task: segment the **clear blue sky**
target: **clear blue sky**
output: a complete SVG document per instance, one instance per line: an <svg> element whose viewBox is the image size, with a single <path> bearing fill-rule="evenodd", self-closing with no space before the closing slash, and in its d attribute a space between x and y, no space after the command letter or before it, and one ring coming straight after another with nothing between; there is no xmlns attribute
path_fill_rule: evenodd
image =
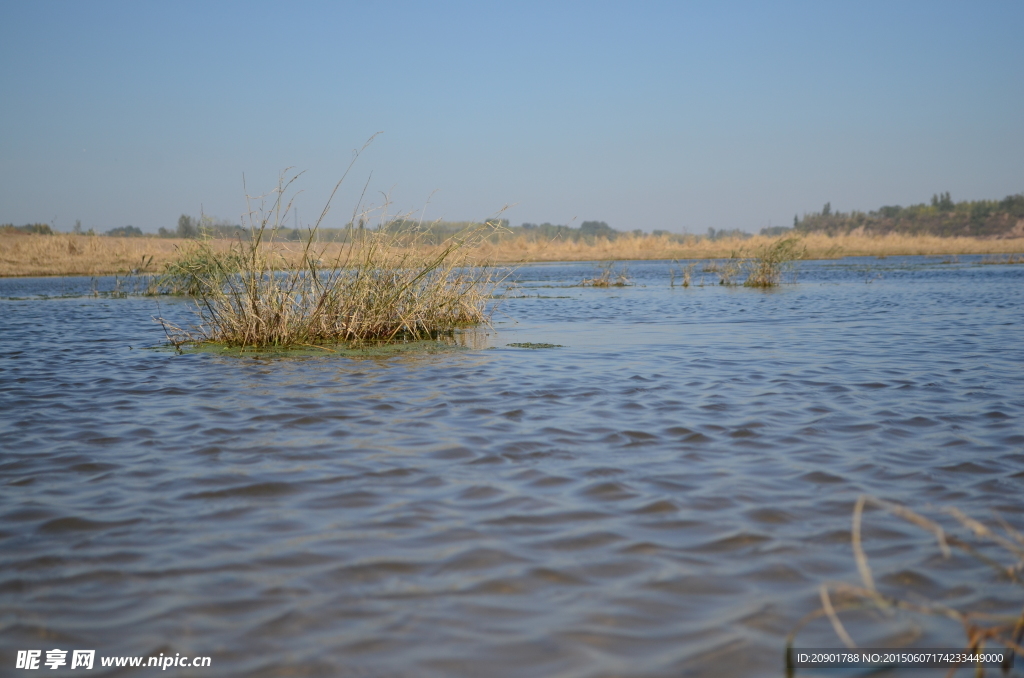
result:
<svg viewBox="0 0 1024 678"><path fill-rule="evenodd" d="M284 167L304 169L298 217L308 223L347 164L352 150L377 131L384 131L361 158L329 221L342 225L369 174L371 197L389 191L396 210L426 209L426 218L484 219L509 202L511 223L604 220L615 228L704 232L709 227L747 229L792 224L793 214L819 210L826 201L843 211L928 201L933 193L949 190L954 200L1002 197L1024 191L1024 2L619 2L348 2L62 2L0 0L0 223L46 222L68 231L77 219L100 230L131 224L148 231L174 227L181 212L236 219L244 209L242 174L251 191L270 189Z"/></svg>

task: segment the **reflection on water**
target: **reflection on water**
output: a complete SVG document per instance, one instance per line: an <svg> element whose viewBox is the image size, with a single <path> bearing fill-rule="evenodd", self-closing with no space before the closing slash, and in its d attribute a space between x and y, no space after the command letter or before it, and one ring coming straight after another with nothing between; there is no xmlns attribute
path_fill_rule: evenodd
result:
<svg viewBox="0 0 1024 678"><path fill-rule="evenodd" d="M631 262L634 287L603 289L569 287L593 273L593 264L526 266L490 328L476 332L463 348L353 357L328 354L285 357L148 350L164 342L153 299L54 298L83 285L75 280L0 280L3 341L0 345L0 662L10 668L16 649L93 648L100 655L187 654L213 657L203 675L502 676L779 676L785 635L818 601L820 583L858 578L849 545L851 506L863 491L919 508L952 504L981 518L994 511L1024 528L1024 389L1019 376L1024 365L1024 266L983 266L964 256L953 266L922 258L804 263L799 283L768 292L715 286L670 289L667 262ZM1003 583L972 561L937 558L932 537L876 511L865 518L865 541L880 586L904 586L946 603L1020 611ZM950 622L896 618L849 626L864 641L957 647L963 632ZM805 631L806 646L838 646L828 624ZM163 316L187 322L188 302L160 301ZM514 344L560 344L551 350L523 350Z"/></svg>

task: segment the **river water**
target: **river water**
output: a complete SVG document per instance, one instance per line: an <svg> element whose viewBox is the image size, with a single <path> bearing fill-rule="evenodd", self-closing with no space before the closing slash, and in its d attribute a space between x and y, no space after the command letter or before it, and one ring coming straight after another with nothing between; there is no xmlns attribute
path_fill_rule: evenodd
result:
<svg viewBox="0 0 1024 678"><path fill-rule="evenodd" d="M90 296L114 286L111 279L3 279L0 287L0 675L13 675L17 650L94 649L98 655L211 656L209 669L169 669L164 676L782 676L786 633L818 606L823 582L860 582L850 543L853 502L864 492L936 517L950 504L990 524L998 516L1024 530L1024 266L912 257L803 262L796 282L770 291L712 285L671 288L667 262L629 262L630 287L600 289L574 286L597 271L589 263L523 266L488 328L461 336L458 346L381 355L262 356L168 351L155 315L188 322L190 301ZM926 597L960 609L1020 613L1023 590L969 556L943 558L931 534L876 509L864 516L864 545L880 590L893 595ZM847 630L866 646L963 647L964 632L955 622L924 616L847 614ZM819 618L798 633L799 647L841 647L829 623Z"/></svg>

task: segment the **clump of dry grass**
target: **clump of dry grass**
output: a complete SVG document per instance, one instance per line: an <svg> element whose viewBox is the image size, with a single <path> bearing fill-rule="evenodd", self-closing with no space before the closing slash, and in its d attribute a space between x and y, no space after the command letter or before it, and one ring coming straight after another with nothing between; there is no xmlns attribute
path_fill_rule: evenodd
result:
<svg viewBox="0 0 1024 678"><path fill-rule="evenodd" d="M884 593L879 590L862 543L862 516L866 506L873 505L932 534L943 557L948 559L955 548L991 568L1008 583L1021 585L1024 572L1024 536L1000 518L1001 533L966 515L954 506L942 510L972 536L966 538L952 534L935 521L898 504L863 495L859 497L854 507L851 539L856 565L861 578L861 586L842 583L821 586L819 592L823 607L804 617L787 637L787 675L794 675L791 660L793 644L800 629L814 619L826 617L842 642L851 649L858 647L837 614L846 610L876 610L888 614L901 611L922 615L948 618L962 624L966 638L966 651L981 652L988 645L1000 646L1010 651L1003 669L1008 667L1014 653L1024 656L1024 611L1018 615L1006 615L959 609L930 600L920 595L904 596ZM1004 558L1009 555L1009 562L994 556L988 547L997 547Z"/></svg>
<svg viewBox="0 0 1024 678"><path fill-rule="evenodd" d="M997 265L1016 264L1024 264L1024 255L1020 254L1010 254L1001 257L999 256L988 256L983 258L980 263L983 264Z"/></svg>
<svg viewBox="0 0 1024 678"><path fill-rule="evenodd" d="M681 276L681 286L685 288L692 286L692 280L693 272L698 263L692 262L684 266L673 260L673 265L669 266L670 278L670 287L675 287L675 280L677 275ZM680 267L677 274L674 265L679 265Z"/></svg>
<svg viewBox="0 0 1024 678"><path fill-rule="evenodd" d="M177 246L178 256L165 264L163 274L157 277L151 288L153 294L162 294L199 296L208 288L218 288L225 284L230 276L239 273L244 263L241 253L244 249L238 243L226 250L215 248L214 241L207 239L185 241Z"/></svg>
<svg viewBox="0 0 1024 678"><path fill-rule="evenodd" d="M631 284L628 275L628 269L625 267L618 271L615 268L615 262L607 262L598 266L600 272L596 277L582 280L579 286L600 287L624 287Z"/></svg>
<svg viewBox="0 0 1024 678"><path fill-rule="evenodd" d="M719 284L730 286L735 284L734 279L741 273L744 262L738 259L729 259L716 266L715 270L719 276Z"/></svg>
<svg viewBox="0 0 1024 678"><path fill-rule="evenodd" d="M201 244L184 254L194 255L194 267L182 262L180 268L196 283L198 323L185 329L158 318L174 345L214 343L238 347L279 348L433 338L462 326L487 321L487 303L499 281L494 270L474 265L473 249L496 228L495 222L470 229L437 246L424 246L413 232L394 233L389 227L394 220L381 207L377 227L369 229L353 226L358 219L352 218L345 242L330 247L316 245L316 233L330 206L330 199L305 242L286 256L274 238L291 206L283 200L295 176L280 182L278 188L262 200L258 209L249 209L250 239L235 243L226 253Z"/></svg>
<svg viewBox="0 0 1024 678"><path fill-rule="evenodd" d="M803 258L806 252L806 246L802 244L799 238L791 237L778 240L772 243L763 245L754 257L745 263L749 271L744 286L764 288L780 285L783 272L796 260Z"/></svg>
<svg viewBox="0 0 1024 678"><path fill-rule="evenodd" d="M747 260L741 258L741 252L734 251L730 253L730 258L721 261L713 260L704 262L701 269L701 273L714 273L718 275L719 280L718 285L731 286L735 284L735 279L741 272Z"/></svg>
<svg viewBox="0 0 1024 678"><path fill-rule="evenodd" d="M699 264L701 273L713 273L718 275L718 285L731 286L738 284L735 280L744 270L748 273L743 285L749 287L767 288L781 284L783 273L791 267L794 261L803 257L805 249L798 238L792 237L763 244L754 257L747 257L742 250L733 250L728 259L699 262L691 262L677 271L675 267L679 262L673 261L669 268L670 278L670 287L675 287L677 276L681 277L681 287L690 287L693 283L693 271ZM703 287L703 275L698 286Z"/></svg>

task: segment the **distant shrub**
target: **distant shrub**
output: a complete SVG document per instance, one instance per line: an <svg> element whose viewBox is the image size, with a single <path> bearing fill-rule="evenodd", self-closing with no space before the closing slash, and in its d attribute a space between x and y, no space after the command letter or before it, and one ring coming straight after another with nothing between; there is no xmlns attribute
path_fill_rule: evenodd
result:
<svg viewBox="0 0 1024 678"><path fill-rule="evenodd" d="M619 232L609 226L606 222L600 221L584 221L580 226L579 231L581 236L591 239L601 237L613 240L619 235Z"/></svg>
<svg viewBox="0 0 1024 678"><path fill-rule="evenodd" d="M194 238L199 235L199 229L197 228L196 221L189 215L182 214L179 218L176 233L177 237L185 239Z"/></svg>
<svg viewBox="0 0 1024 678"><path fill-rule="evenodd" d="M751 234L739 229L716 229L712 227L708 227L707 238L712 241L732 238L741 239L747 239L752 237Z"/></svg>
<svg viewBox="0 0 1024 678"><path fill-rule="evenodd" d="M143 237L144 233L138 228L128 224L127 226L119 227L108 230L105 234L106 236L115 237Z"/></svg>
<svg viewBox="0 0 1024 678"><path fill-rule="evenodd" d="M45 235L52 235L53 231L50 225L43 223L34 223L21 226L15 226L12 224L6 224L0 225L0 232L9 233L38 234Z"/></svg>

